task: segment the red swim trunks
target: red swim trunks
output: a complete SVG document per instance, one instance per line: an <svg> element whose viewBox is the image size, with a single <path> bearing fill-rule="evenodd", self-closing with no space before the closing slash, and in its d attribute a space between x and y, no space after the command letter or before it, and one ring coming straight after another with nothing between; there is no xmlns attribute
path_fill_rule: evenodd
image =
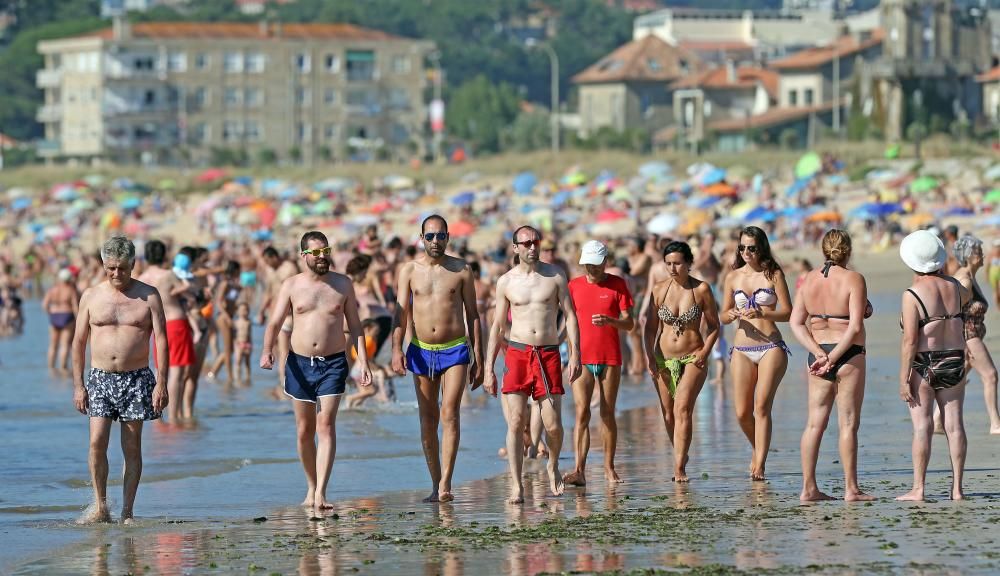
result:
<svg viewBox="0 0 1000 576"><path fill-rule="evenodd" d="M543 346L537 347L509 341L505 357L506 372L503 378L502 394L519 393L530 395L536 402L546 396L546 382L551 395L564 395L562 380L562 368L558 346Z"/></svg>
<svg viewBox="0 0 1000 576"><path fill-rule="evenodd" d="M169 366L176 367L189 366L194 364L195 358L193 335L191 328L187 319L175 319L166 322L166 331L169 354Z"/></svg>

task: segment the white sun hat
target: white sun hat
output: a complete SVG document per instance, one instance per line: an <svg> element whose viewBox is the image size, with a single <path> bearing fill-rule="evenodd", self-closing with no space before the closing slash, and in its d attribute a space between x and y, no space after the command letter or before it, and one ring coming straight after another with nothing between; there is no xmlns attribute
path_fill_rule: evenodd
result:
<svg viewBox="0 0 1000 576"><path fill-rule="evenodd" d="M579 263L581 265L599 265L603 263L608 253L605 245L596 240L592 240L585 243L582 248Z"/></svg>
<svg viewBox="0 0 1000 576"><path fill-rule="evenodd" d="M947 259L947 253L943 244L939 237L929 230L918 230L905 237L900 245L900 257L909 268L918 273L932 273L943 268Z"/></svg>

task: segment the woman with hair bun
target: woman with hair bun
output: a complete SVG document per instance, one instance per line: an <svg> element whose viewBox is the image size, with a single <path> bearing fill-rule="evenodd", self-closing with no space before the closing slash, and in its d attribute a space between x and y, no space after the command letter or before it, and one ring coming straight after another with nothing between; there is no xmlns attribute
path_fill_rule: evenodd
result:
<svg viewBox="0 0 1000 576"><path fill-rule="evenodd" d="M735 411L741 428L754 449L749 473L753 481L763 481L772 428L771 411L777 388L787 368L788 349L775 323L788 321L791 313L791 300L783 271L773 258L765 231L755 226L749 226L741 230L732 272L726 276L721 321L726 324L737 322L730 363L734 392Z"/></svg>
<svg viewBox="0 0 1000 576"><path fill-rule="evenodd" d="M790 320L792 330L799 342L810 352L807 363L808 377L808 421L801 440L801 458L803 474L801 501L830 500L834 498L819 490L816 480L816 467L820 444L835 401L838 408L838 422L840 455L845 477L845 501L866 501L875 499L860 490L857 481L857 437L865 388L866 360L864 319L871 315L865 279L862 275L846 268L852 253L851 238L845 230L831 229L822 238L822 251L826 261L821 271L814 270L804 276L796 297Z"/></svg>

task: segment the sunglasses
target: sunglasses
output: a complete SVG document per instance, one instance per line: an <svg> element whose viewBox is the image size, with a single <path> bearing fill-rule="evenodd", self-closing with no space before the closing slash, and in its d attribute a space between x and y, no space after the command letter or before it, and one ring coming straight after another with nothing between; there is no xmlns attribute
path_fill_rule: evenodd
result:
<svg viewBox="0 0 1000 576"><path fill-rule="evenodd" d="M321 248L301 251L301 255L311 255L314 257L324 256L329 255L332 251L332 247L328 246Z"/></svg>
<svg viewBox="0 0 1000 576"><path fill-rule="evenodd" d="M521 242L515 241L513 245L525 247L529 249L536 247L540 245L540 241L536 239L522 241Z"/></svg>
<svg viewBox="0 0 1000 576"><path fill-rule="evenodd" d="M750 254L758 254L758 247L755 245L738 245L738 252L746 252Z"/></svg>
<svg viewBox="0 0 1000 576"><path fill-rule="evenodd" d="M448 239L449 235L447 232L439 232L435 233L427 233L423 234L424 241L429 242L436 240L442 242Z"/></svg>

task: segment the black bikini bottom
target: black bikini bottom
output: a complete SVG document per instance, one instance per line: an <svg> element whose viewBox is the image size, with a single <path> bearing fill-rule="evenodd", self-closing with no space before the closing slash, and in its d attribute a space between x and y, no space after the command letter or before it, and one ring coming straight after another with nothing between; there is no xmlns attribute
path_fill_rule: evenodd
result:
<svg viewBox="0 0 1000 576"><path fill-rule="evenodd" d="M865 355L866 351L865 347L858 345L852 345L832 367L824 374L818 377L832 382L836 381L837 374L838 370L853 358L858 355ZM822 349L829 354L837 345L835 344L818 344ZM810 353L807 362L807 366L812 364L816 360L814 355Z"/></svg>
<svg viewBox="0 0 1000 576"><path fill-rule="evenodd" d="M928 383L935 391L953 387L963 382L966 373L965 350L946 350L944 351L926 351L917 353L911 365Z"/></svg>

